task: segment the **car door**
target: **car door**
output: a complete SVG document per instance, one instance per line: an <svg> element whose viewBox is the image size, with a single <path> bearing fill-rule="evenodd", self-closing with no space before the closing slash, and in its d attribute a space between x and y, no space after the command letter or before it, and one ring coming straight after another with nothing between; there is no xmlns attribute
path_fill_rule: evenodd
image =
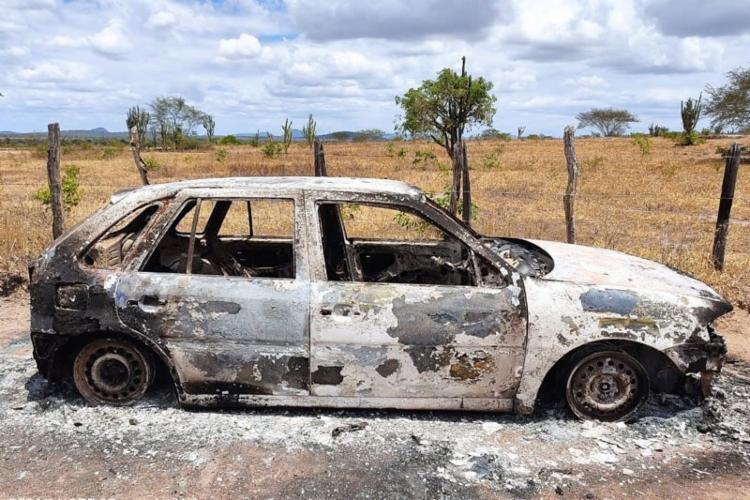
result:
<svg viewBox="0 0 750 500"><path fill-rule="evenodd" d="M153 237L154 247L118 280L116 294L116 308L120 320L132 329L161 339L170 353L185 392L213 396L220 399L238 399L245 395L308 395L309 361L308 318L309 291L304 240L299 239L302 197L298 192L252 194L222 190L201 190L182 194L173 203L174 209L158 235ZM255 233L246 237L246 246L231 260L263 261L263 273L222 272L206 248L211 246L201 239L210 230L212 215L206 213L206 205L217 207L228 200L247 205L260 201L284 204L288 219L284 224L284 237ZM275 248L289 244L293 270L284 262L284 272L275 277L269 270L269 260L286 252L268 253L269 240ZM267 223L279 218L280 209L275 208L263 213L253 210L252 217ZM242 238L235 236L223 240L218 235L215 242L235 252ZM185 236L177 229L186 223L194 244L185 249ZM256 251L265 253L258 260L251 254Z"/></svg>
<svg viewBox="0 0 750 500"><path fill-rule="evenodd" d="M341 278L342 273L329 272L333 259L326 253L336 225L320 220L319 209L331 200L314 200L308 195L307 213L313 215L308 225L316 234L309 239L316 242L311 251L313 281L311 291L311 393L318 396L409 399L394 406L437 407L440 399L446 407L471 406L473 401L489 401L485 407L495 408L493 401L511 401L521 377L526 331L526 321L521 288L514 286L491 286L486 276L474 276L474 283L456 283L456 277L428 270L422 282L376 282L374 277L363 276L361 262L351 262L351 254L359 248L369 249L363 259L400 247L393 239L354 241L343 231L348 250L345 256L354 272L346 279ZM434 246L436 266L458 244L458 252L474 256L466 242L448 233L446 240L434 242L401 240L401 246L408 249L408 262L416 255L427 256L425 249ZM383 233L375 217L363 216L363 223L376 235ZM397 220L406 228L432 223L426 219L415 225L403 220L400 212L385 221ZM343 226L362 209L351 209L347 206L343 207ZM411 274L404 274L412 281L416 280L412 262ZM397 210L410 208L405 206L394 206Z"/></svg>

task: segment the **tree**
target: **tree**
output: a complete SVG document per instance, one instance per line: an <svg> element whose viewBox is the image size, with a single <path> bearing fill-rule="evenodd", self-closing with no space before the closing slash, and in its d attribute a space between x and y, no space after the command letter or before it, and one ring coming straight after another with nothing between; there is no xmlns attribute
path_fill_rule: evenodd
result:
<svg viewBox="0 0 750 500"><path fill-rule="evenodd" d="M639 121L638 117L623 109L601 108L594 108L589 111L580 113L576 115L576 119L579 121L578 128L594 127L605 137L619 136L623 134L630 124Z"/></svg>
<svg viewBox="0 0 750 500"><path fill-rule="evenodd" d="M396 104L401 107L404 113L399 129L406 134L415 137L427 136L446 149L449 156L453 159L455 146L460 142L467 127L478 126L491 126L495 111L496 97L490 93L494 85L482 77L474 79L465 72L465 57L463 57L461 75L447 67L439 72L436 80L425 80L419 87L409 89L402 97L396 97Z"/></svg>
<svg viewBox="0 0 750 500"><path fill-rule="evenodd" d="M360 142L379 141L384 139L385 133L383 130L377 129L363 129L356 133L352 141Z"/></svg>
<svg viewBox="0 0 750 500"><path fill-rule="evenodd" d="M179 147L185 137L194 135L196 127L203 123L206 114L194 107L187 104L184 98L177 96L162 96L157 98L150 104L152 124L158 131L162 147Z"/></svg>
<svg viewBox="0 0 750 500"><path fill-rule="evenodd" d="M311 113L308 118L308 123L302 127L302 132L309 147L312 149L316 134L316 123Z"/></svg>
<svg viewBox="0 0 750 500"><path fill-rule="evenodd" d="M203 115L202 125L206 133L207 139L209 143L212 143L215 131L215 121L212 116L208 114Z"/></svg>
<svg viewBox="0 0 750 500"><path fill-rule="evenodd" d="M690 98L685 102L681 101L681 115L683 127L683 141L685 145L691 145L695 144L696 140L695 128L700 118L703 106L702 103L702 93L696 101Z"/></svg>
<svg viewBox="0 0 750 500"><path fill-rule="evenodd" d="M705 114L711 117L711 124L713 128L719 130L728 127L737 131L750 130L750 68L739 67L726 74L728 81L724 86L715 88L707 84L705 92L710 96L705 106Z"/></svg>
<svg viewBox="0 0 750 500"><path fill-rule="evenodd" d="M126 124L129 132L136 126L138 133L139 143L144 144L147 133L149 121L150 121L150 115L146 110L142 110L139 106L135 106L128 109L126 120Z"/></svg>
<svg viewBox="0 0 750 500"><path fill-rule="evenodd" d="M462 66L460 75L451 69L446 68L439 72L436 80L425 80L419 87L409 89L402 97L396 97L396 104L402 108L404 115L399 127L402 132L413 137L427 136L445 149L452 161L452 176L449 209L455 215L459 209L459 199L461 195L470 206L470 186L468 165L465 159L465 145L463 141L463 135L466 129L475 126L491 126L495 111L496 97L490 93L494 85L480 76L475 79L466 72L466 59L462 56ZM463 192L461 188L462 182L464 186Z"/></svg>

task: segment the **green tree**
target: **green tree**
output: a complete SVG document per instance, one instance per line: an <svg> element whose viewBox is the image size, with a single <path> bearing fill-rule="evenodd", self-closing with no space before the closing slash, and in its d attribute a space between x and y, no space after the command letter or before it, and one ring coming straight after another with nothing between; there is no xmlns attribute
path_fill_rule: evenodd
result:
<svg viewBox="0 0 750 500"><path fill-rule="evenodd" d="M383 130L377 129L363 129L356 133L353 139L354 142L362 142L379 141L384 139L385 133Z"/></svg>
<svg viewBox="0 0 750 500"><path fill-rule="evenodd" d="M490 93L494 85L483 77L473 78L465 72L465 56L462 60L461 74L457 74L453 69L446 68L439 72L436 80L425 80L419 87L410 89L402 96L396 98L396 104L401 107L404 114L397 128L402 132L413 137L428 137L446 149L449 156L453 158L455 146L461 141L465 130L473 126L491 126L495 111L496 97Z"/></svg>
<svg viewBox="0 0 750 500"><path fill-rule="evenodd" d="M750 129L750 68L745 69L741 67L731 71L726 74L728 81L725 85L717 88L707 85L705 92L710 96L705 106L705 114L711 117L711 125L716 131L728 127L737 131L742 131Z"/></svg>
<svg viewBox="0 0 750 500"><path fill-rule="evenodd" d="M578 128L587 128L591 127L596 128L604 137L622 136L631 123L639 121L638 117L623 109L603 108L594 108L589 111L576 114L576 119L579 121Z"/></svg>
<svg viewBox="0 0 750 500"><path fill-rule="evenodd" d="M179 96L159 96L150 105L152 126L157 130L162 147L180 147L186 137L195 136L195 128L203 123L207 114L188 104L184 98Z"/></svg>

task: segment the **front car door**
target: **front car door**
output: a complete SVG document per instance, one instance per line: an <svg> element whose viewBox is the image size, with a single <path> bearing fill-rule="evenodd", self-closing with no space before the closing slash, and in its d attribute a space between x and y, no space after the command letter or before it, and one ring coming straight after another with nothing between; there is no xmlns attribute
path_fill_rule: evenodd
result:
<svg viewBox="0 0 750 500"><path fill-rule="evenodd" d="M342 405L412 408L476 408L510 410L521 375L526 334L526 312L520 286L507 286L493 266L448 228L436 226L430 219L430 208L406 201L384 206L382 198L307 192L306 198L311 247L311 394L339 399Z"/></svg>
<svg viewBox="0 0 750 500"><path fill-rule="evenodd" d="M254 190L202 189L182 192L172 202L172 208L150 238L153 246L119 278L116 293L116 306L119 319L132 329L153 337L160 337L170 354L183 389L182 399L187 402L245 402L262 396L307 395L309 370L308 309L309 288L305 244L301 237L303 198L301 193Z"/></svg>

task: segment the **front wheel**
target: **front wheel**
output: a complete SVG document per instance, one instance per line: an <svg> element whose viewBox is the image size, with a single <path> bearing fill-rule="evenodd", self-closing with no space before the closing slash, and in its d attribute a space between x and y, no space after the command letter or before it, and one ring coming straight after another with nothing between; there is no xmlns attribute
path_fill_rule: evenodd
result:
<svg viewBox="0 0 750 500"><path fill-rule="evenodd" d="M143 351L139 346L125 339L106 338L94 340L83 346L74 360L73 377L76 388L87 401L94 404L126 405L131 404L142 397L152 382L154 371L149 354Z"/></svg>
<svg viewBox="0 0 750 500"><path fill-rule="evenodd" d="M649 380L646 371L640 362L625 352L619 351L604 351L588 355L575 364L570 372L566 387L566 400L572 412L581 419L597 419L603 421L626 421L632 418L648 397L649 389Z"/></svg>

